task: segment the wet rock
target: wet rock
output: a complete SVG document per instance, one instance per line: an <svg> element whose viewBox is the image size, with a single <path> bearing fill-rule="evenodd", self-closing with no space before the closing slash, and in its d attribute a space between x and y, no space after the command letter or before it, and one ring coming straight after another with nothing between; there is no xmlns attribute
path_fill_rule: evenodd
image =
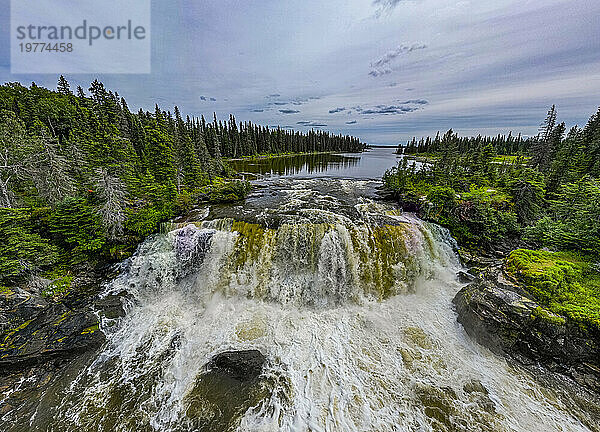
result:
<svg viewBox="0 0 600 432"><path fill-rule="evenodd" d="M215 231L213 230L203 230L192 224L190 224L176 231L174 242L174 246L179 265L176 278L181 279L190 274L203 262L207 252L210 248L211 241Z"/></svg>
<svg viewBox="0 0 600 432"><path fill-rule="evenodd" d="M500 261L494 257L488 257L475 254L463 249L459 249L459 256L462 263L466 266L476 271L483 270L489 267L499 265Z"/></svg>
<svg viewBox="0 0 600 432"><path fill-rule="evenodd" d="M459 271L457 274L457 276L458 280L462 283L468 283L473 282L476 278L475 276L463 271Z"/></svg>
<svg viewBox="0 0 600 432"><path fill-rule="evenodd" d="M94 306L100 311L102 317L107 319L114 320L121 318L125 316L125 311L123 307L123 302L121 296L117 295L110 295L97 300L94 302Z"/></svg>
<svg viewBox="0 0 600 432"><path fill-rule="evenodd" d="M230 351L219 354L212 359L205 367L214 373L219 373L239 381L252 381L259 377L262 372L266 359L260 351L256 350L249 350L245 351Z"/></svg>
<svg viewBox="0 0 600 432"><path fill-rule="evenodd" d="M481 344L500 354L505 354L525 365L540 365L551 371L571 377L577 382L595 391L600 390L600 335L596 329L584 328L565 317L553 313L529 298L523 288L507 278L499 268L492 268L483 273L483 278L477 280L461 290L453 300L458 316L458 320L464 327L467 333Z"/></svg>
<svg viewBox="0 0 600 432"><path fill-rule="evenodd" d="M256 350L248 351L231 351L218 354L209 363L205 365L204 372L198 376L194 386L186 396L184 402L186 406L185 413L190 430L194 430L210 432L218 430L236 430L243 415L250 409L254 409L270 399L273 390L277 385L261 374L266 360L262 353Z"/></svg>
<svg viewBox="0 0 600 432"><path fill-rule="evenodd" d="M2 332L0 336L0 374L27 366L37 364L52 359L69 357L99 346L104 342L104 336L99 330L97 317L85 308L72 309L67 302L54 303L36 294L17 288L3 291L0 295L0 313L3 324L1 328Z"/></svg>

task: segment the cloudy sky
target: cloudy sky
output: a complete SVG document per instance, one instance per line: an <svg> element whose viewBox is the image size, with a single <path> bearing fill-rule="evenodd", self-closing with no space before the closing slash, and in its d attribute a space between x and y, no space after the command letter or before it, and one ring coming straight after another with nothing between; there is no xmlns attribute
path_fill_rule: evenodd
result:
<svg viewBox="0 0 600 432"><path fill-rule="evenodd" d="M218 0L210 1L175 0L152 2L152 73L147 75L66 75L70 83L87 88L95 77L127 98L130 108L153 109L155 101L166 110L177 104L185 114L223 117L233 112L238 119L302 130L318 128L355 135L372 144L396 144L410 137L428 135L451 127L463 134L534 133L550 105L557 104L560 116L568 125L583 124L600 104L600 0ZM0 0L0 80L39 84L54 88L56 75L10 75L9 12L8 0Z"/></svg>

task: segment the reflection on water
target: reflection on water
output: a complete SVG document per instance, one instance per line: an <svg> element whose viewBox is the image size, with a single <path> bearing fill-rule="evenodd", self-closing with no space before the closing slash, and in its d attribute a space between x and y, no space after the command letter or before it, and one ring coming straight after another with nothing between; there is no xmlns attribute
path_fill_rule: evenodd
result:
<svg viewBox="0 0 600 432"><path fill-rule="evenodd" d="M254 177L266 177L281 176L302 178L311 177L358 178L380 179L384 171L397 164L397 157L394 152L395 148L375 148L363 153L357 154L342 154L324 153L297 155L260 159L234 160L230 162L230 166L240 173Z"/></svg>
<svg viewBox="0 0 600 432"><path fill-rule="evenodd" d="M332 169L334 170L347 169L355 166L360 162L360 157L328 153L296 155L259 159L237 160L229 162L232 168L241 173L249 174L272 175L285 176L303 173L310 175L315 174L320 174Z"/></svg>

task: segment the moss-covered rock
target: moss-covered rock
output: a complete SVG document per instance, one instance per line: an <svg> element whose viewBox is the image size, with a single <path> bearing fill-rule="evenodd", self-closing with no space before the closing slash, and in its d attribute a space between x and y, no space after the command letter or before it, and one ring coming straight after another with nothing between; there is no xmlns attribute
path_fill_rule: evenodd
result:
<svg viewBox="0 0 600 432"><path fill-rule="evenodd" d="M98 318L85 307L77 308L72 308L73 305L63 301L55 302L39 295L19 288L4 289L0 294L0 315L2 319L2 325L0 329L0 375L11 370L20 369L28 365L37 364L56 358L68 358L75 354L97 347L104 342L104 336L98 329Z"/></svg>
<svg viewBox="0 0 600 432"><path fill-rule="evenodd" d="M458 320L470 336L496 353L506 354L523 364L530 365L539 364L551 370L571 377L581 384L595 391L600 390L600 332L595 326L582 326L579 321L556 313L534 299L530 292L530 288L511 280L510 274L503 273L499 265L481 273L479 279L459 292L453 300L458 314Z"/></svg>
<svg viewBox="0 0 600 432"><path fill-rule="evenodd" d="M593 263L591 258L568 252L557 252L526 250L521 249L511 252L506 262L506 272L515 279L524 284L526 291L538 302L553 312L564 316L583 327L594 327L600 331L600 272Z"/></svg>

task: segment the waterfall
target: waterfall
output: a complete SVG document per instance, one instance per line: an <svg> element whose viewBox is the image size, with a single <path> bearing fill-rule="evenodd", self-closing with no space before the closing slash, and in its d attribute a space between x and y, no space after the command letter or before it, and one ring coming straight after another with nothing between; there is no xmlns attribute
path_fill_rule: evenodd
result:
<svg viewBox="0 0 600 432"><path fill-rule="evenodd" d="M549 431L586 431L559 396L537 384L530 376L470 341L457 323L450 301L461 286L454 275L460 268L455 245L447 230L402 213L390 206L363 199L336 208L321 194L318 199L329 204L308 209L297 200L313 192L302 189L287 195L282 206L289 210L286 217L272 224L227 217L170 225L141 245L123 273L107 287L106 294L121 294L128 313L118 322L106 320L101 325L109 340L98 357L60 395L50 430L61 431L368 431L528 431L542 429ZM261 380L253 386L232 393L207 378L203 368L215 355L227 350L259 350L268 358Z"/></svg>

